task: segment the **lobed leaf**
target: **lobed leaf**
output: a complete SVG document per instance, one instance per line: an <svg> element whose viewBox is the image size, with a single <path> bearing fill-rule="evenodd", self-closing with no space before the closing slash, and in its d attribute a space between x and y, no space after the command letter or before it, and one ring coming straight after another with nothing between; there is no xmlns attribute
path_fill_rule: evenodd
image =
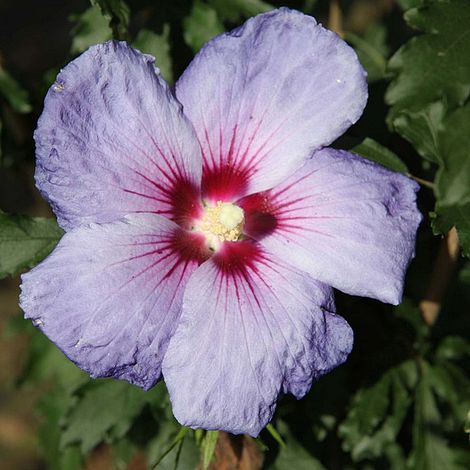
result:
<svg viewBox="0 0 470 470"><path fill-rule="evenodd" d="M430 103L445 97L450 108L463 103L470 94L470 30L470 3L466 0L426 2L423 6L409 10L405 14L405 19L409 25L425 33L410 40L396 52L389 62L389 70L397 75L388 88L385 99L392 107L392 119L401 111L418 111Z"/></svg>

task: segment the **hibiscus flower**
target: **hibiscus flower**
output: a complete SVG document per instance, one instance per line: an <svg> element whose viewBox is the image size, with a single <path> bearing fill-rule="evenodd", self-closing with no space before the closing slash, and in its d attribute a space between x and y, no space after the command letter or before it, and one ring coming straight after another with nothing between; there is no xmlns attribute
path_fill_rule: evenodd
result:
<svg viewBox="0 0 470 470"><path fill-rule="evenodd" d="M239 28L211 40L197 55L172 90L161 78L152 58L119 41L91 47L62 70L48 93L35 136L37 147L36 182L66 233L52 254L22 279L21 307L29 317L71 360L94 377L115 377L149 389L163 377L169 390L175 416L183 425L257 435L272 417L279 394L306 395L313 381L345 361L353 343L353 333L346 321L335 313L332 286L353 295L364 295L395 304L401 299L405 271L414 251L415 235L420 218L415 201L416 183L348 152L326 147L360 117L367 99L366 75L353 50L336 35L301 13L283 9L254 17Z"/></svg>

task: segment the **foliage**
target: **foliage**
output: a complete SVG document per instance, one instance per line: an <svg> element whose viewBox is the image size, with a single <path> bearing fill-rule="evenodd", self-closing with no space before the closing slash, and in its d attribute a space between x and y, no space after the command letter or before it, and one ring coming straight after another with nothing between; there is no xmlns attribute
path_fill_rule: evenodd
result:
<svg viewBox="0 0 470 470"><path fill-rule="evenodd" d="M0 259L0 278L10 275L16 275L20 270L33 266L39 262L52 251L63 233L54 219L36 218L24 216L9 215L0 213L0 245L2 249L2 256Z"/></svg>
<svg viewBox="0 0 470 470"><path fill-rule="evenodd" d="M412 38L396 52L389 62L389 68L395 76L387 91L386 98L391 107L388 118L392 127L415 146L419 154L439 166L435 195L437 220L432 224L437 233L446 233L453 224L457 227L464 254L469 255L470 222L469 217L470 173L468 141L464 136L468 136L469 116L467 101L470 95L470 43L469 39L470 5L466 0L430 1L407 11L405 17L407 24L425 33Z"/></svg>
<svg viewBox="0 0 470 470"><path fill-rule="evenodd" d="M468 315L470 297L470 235L470 3L466 0L401 0L392 8L377 9L363 26L357 24L357 8L368 2L340 1L343 14L343 36L356 51L368 73L371 97L364 117L343 139L357 154L421 181L419 204L425 217L418 236L417 256L409 270L404 301L398 308L338 294L338 309L355 329L355 347L347 363L315 383L308 396L299 402L284 396L274 419L257 441L265 457L264 468L272 470L332 469L455 470L470 468L468 441L470 406L468 369L470 321ZM19 317L12 324L12 334L29 337L29 346L17 387L44 390L36 406L40 422L38 441L48 469L78 470L85 467L88 457L105 445L111 449L116 468L125 468L135 455L144 454L148 468L177 469L210 468L216 454L219 433L181 427L172 416L169 400L163 381L147 393L125 382L102 379L94 381L69 361L45 336ZM153 55L164 78L172 84L207 40L242 23L248 17L281 6L281 1L241 0L130 1L118 0L92 0L80 10L63 16L71 35L62 55L44 64L43 83L50 83L58 68L92 45L110 39L125 39L143 52ZM28 185L17 175L26 174L30 184L33 161L32 143L21 138L21 128L30 136L39 113L44 92L41 80L31 81L11 67L7 55L0 68L0 196L8 198L0 204L10 213L0 212L0 278L14 276L39 263L56 245L63 233L53 218L40 217L29 197ZM456 261L454 275L447 280L447 294L440 299L442 309L436 325L424 324L419 309L443 236L453 226L457 227L462 256ZM328 1L290 1L293 7L307 11L327 25Z"/></svg>

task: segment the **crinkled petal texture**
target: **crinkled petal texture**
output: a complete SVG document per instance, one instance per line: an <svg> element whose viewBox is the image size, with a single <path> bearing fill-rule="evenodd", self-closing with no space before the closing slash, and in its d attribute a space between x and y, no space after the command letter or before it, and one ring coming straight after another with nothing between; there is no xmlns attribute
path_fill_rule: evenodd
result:
<svg viewBox="0 0 470 470"><path fill-rule="evenodd" d="M175 220L180 220L193 211L194 195L199 193L202 166L200 148L193 129L168 87L157 74L152 57L140 53L123 42L108 42L101 45L93 46L62 70L47 95L44 108L35 135L37 153L36 184L52 206L62 227L69 229L81 224L110 222L130 213L151 212L165 215Z"/></svg>
<svg viewBox="0 0 470 470"><path fill-rule="evenodd" d="M186 252L184 257L178 247L188 243L180 238L187 235L171 221L155 214L136 214L111 223L77 228L66 233L52 254L33 270L22 276L22 291L20 303L26 317L31 319L71 360L94 377L112 377L124 379L147 389L154 385L160 376L162 359L169 339L176 328L181 311L182 297L187 278L197 267L197 253Z"/></svg>
<svg viewBox="0 0 470 470"><path fill-rule="evenodd" d="M247 233L279 257L288 257L289 263L309 273L314 278L350 294L373 297L388 303L397 304L401 301L404 278L408 264L414 255L416 231L421 219L416 203L417 184L410 179L349 152L325 148L315 153L299 171L280 185L272 190L245 198L240 204L245 209Z"/></svg>
<svg viewBox="0 0 470 470"><path fill-rule="evenodd" d="M204 46L176 84L176 95L194 126L203 150L203 190L205 198L213 200L229 200L273 187L298 169L313 151L332 142L360 117L367 99L367 87L365 73L354 51L334 33L325 29L311 17L285 8L250 18L241 28L219 36Z"/></svg>
<svg viewBox="0 0 470 470"><path fill-rule="evenodd" d="M163 375L169 390L175 417L184 425L209 429L221 429L234 433L247 433L256 436L272 417L279 393L289 392L300 398L309 390L312 381L344 361L352 348L353 334L345 320L335 314L331 289L272 256L255 245L247 242L225 243L219 252L197 269L187 284L180 324L170 342L163 364Z"/></svg>

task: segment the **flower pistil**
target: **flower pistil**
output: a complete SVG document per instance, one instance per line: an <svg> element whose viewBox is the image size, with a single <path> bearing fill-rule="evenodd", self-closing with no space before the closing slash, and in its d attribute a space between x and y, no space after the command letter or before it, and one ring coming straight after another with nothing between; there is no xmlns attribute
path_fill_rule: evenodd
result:
<svg viewBox="0 0 470 470"><path fill-rule="evenodd" d="M232 203L218 201L215 206L206 206L203 217L194 227L195 230L203 233L211 250L216 251L223 241L238 241L242 235L243 231L244 215L243 209Z"/></svg>

